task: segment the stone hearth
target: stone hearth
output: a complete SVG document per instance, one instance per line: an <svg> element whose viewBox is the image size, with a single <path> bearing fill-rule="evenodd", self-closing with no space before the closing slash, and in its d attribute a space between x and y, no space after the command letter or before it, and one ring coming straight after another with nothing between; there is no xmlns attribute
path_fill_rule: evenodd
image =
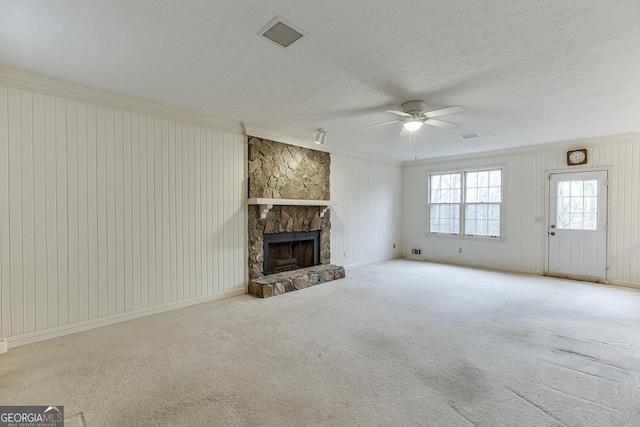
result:
<svg viewBox="0 0 640 427"><path fill-rule="evenodd" d="M253 280L249 281L248 293L261 298L266 298L292 291L302 289L319 284L345 277L345 271L343 267L330 264L326 264L269 275Z"/></svg>

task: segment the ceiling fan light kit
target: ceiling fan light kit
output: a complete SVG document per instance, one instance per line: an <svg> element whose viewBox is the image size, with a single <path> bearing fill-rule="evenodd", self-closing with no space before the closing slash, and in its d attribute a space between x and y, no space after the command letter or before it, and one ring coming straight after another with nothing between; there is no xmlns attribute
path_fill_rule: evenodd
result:
<svg viewBox="0 0 640 427"><path fill-rule="evenodd" d="M427 102L416 100L403 103L401 107L402 111L398 110L385 110L386 112L394 114L401 117L399 119L367 126L363 127L363 129L395 123L403 123L404 128L411 132L413 132L421 128L423 124L452 129L459 127L460 125L456 123L435 119L433 118L443 115L457 113L465 110L459 106L455 106L429 111L425 111Z"/></svg>
<svg viewBox="0 0 640 427"><path fill-rule="evenodd" d="M405 129L406 129L410 132L413 132L421 128L423 124L423 122L418 120L410 120L405 122L404 123L403 125Z"/></svg>

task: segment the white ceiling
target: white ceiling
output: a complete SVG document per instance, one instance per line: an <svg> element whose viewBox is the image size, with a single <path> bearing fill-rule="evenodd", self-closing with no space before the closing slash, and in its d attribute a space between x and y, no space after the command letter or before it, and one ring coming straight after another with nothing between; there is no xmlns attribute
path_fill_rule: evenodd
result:
<svg viewBox="0 0 640 427"><path fill-rule="evenodd" d="M358 0L342 1L258 0L122 1L108 0L0 1L0 63L101 88L155 100L229 120L247 122L293 139L314 140L317 128L328 128L328 145L400 160L413 159L406 135L398 138L399 124L362 130L363 126L395 119L383 109L397 109L405 100L424 99L431 110L461 104L467 111L440 118L463 124L454 130L425 126L414 135L418 143L418 158L431 158L566 140L640 131L640 0L536 0L482 1L478 0L418 1ZM278 14L310 34L286 51L255 34ZM482 137L466 141L459 135L474 131Z"/></svg>

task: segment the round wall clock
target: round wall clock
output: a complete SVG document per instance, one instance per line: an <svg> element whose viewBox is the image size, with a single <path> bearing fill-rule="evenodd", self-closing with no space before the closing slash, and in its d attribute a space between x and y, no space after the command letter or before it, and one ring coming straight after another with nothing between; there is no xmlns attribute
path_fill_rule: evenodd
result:
<svg viewBox="0 0 640 427"><path fill-rule="evenodd" d="M587 163L587 149L579 149L577 150L571 150L567 152L567 165L579 165Z"/></svg>

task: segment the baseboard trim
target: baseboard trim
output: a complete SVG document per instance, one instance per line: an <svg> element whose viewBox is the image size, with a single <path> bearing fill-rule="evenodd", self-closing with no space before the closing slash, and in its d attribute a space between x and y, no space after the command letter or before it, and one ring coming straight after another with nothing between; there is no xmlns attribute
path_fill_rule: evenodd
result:
<svg viewBox="0 0 640 427"><path fill-rule="evenodd" d="M615 286L629 288L637 290L640 290L640 283L630 282L618 281L610 280L608 285L613 285Z"/></svg>
<svg viewBox="0 0 640 427"><path fill-rule="evenodd" d="M374 260L369 260L344 266L345 270L348 271L352 269L359 268L370 265L388 261L401 258L402 257L394 257L392 258L386 258Z"/></svg>
<svg viewBox="0 0 640 427"><path fill-rule="evenodd" d="M488 266L474 264L456 263L451 261L441 260L436 260L421 258L406 256L404 259L415 261L427 262L479 269L481 270L505 272L519 274L523 274L562 279L569 280L576 280L600 284L600 285L622 287L638 290L640 290L640 283L610 280L606 281L599 280L595 280L586 276L581 278L577 276L573 277L567 277L550 274L547 272L540 271L522 270Z"/></svg>
<svg viewBox="0 0 640 427"><path fill-rule="evenodd" d="M475 264L467 263L462 263L445 260L429 259L413 257L406 256L405 259L417 261L429 262L434 263L450 265L462 267L471 268L489 271L493 271L506 272L510 273L543 276L545 272L539 271L529 270L525 270L510 268L498 267Z"/></svg>
<svg viewBox="0 0 640 427"><path fill-rule="evenodd" d="M190 300L164 304L147 308L139 309L134 311L112 315L105 317L57 327L49 328L45 330L37 331L5 338L8 344L9 349L16 347L63 336L96 328L136 319L173 310L241 295L246 293L246 285L241 288L224 292L219 294L206 296Z"/></svg>
<svg viewBox="0 0 640 427"><path fill-rule="evenodd" d="M543 276L558 278L573 280L588 282L604 284L611 284L607 279L591 276L574 275L570 274L559 273L549 272L545 272Z"/></svg>

